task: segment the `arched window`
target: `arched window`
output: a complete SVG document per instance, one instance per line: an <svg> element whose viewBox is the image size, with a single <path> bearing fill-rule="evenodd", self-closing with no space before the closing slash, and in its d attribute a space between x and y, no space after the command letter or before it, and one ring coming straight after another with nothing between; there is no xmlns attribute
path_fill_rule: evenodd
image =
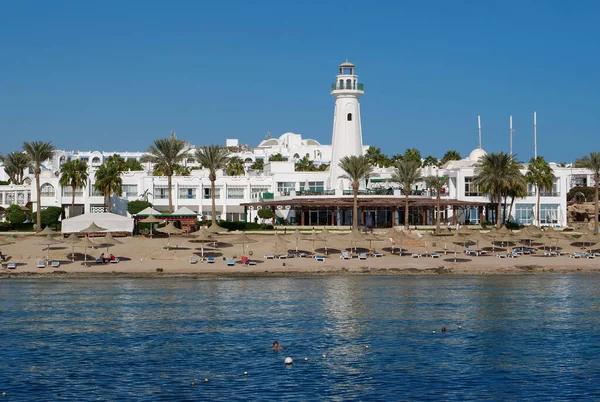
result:
<svg viewBox="0 0 600 402"><path fill-rule="evenodd" d="M300 158L298 153L297 153L296 154L295 153L293 157L295 158L293 159L299 159Z"/></svg>
<svg viewBox="0 0 600 402"><path fill-rule="evenodd" d="M100 158L98 157L94 157L92 160L92 164L99 164L100 162Z"/></svg>
<svg viewBox="0 0 600 402"><path fill-rule="evenodd" d="M40 195L43 197L54 197L55 195L55 190L52 184L48 183L44 183L41 187L40 191Z"/></svg>
<svg viewBox="0 0 600 402"><path fill-rule="evenodd" d="M346 82L346 89L352 89L352 81L351 79L347 79Z"/></svg>
<svg viewBox="0 0 600 402"><path fill-rule="evenodd" d="M348 113L347 116L347 121L352 121L352 113Z"/></svg>
<svg viewBox="0 0 600 402"><path fill-rule="evenodd" d="M245 163L252 163L253 161L252 159L248 157L248 158L245 159Z"/></svg>

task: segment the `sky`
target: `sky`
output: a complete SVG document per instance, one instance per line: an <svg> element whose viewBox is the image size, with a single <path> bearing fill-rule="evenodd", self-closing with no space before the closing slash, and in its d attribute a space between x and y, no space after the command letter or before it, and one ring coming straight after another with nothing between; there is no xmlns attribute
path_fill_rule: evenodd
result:
<svg viewBox="0 0 600 402"><path fill-rule="evenodd" d="M20 149L24 141L51 141L60 150L144 151L156 139L168 136L171 130L196 145L225 144L225 138L238 138L240 142L255 147L269 131L273 137L291 131L327 144L331 143L335 99L329 93L340 63L347 59L353 63L366 92L361 98L361 114L364 144L380 147L388 156L415 147L424 155L440 157L451 148L466 156L478 146L477 115L481 115L483 148L488 152L509 151L509 114L514 120L513 151L519 160L528 161L533 155L533 110L537 111L538 154L554 162L568 162L600 148L600 51L600 3L591 1L342 1L96 1L0 1L0 154Z"/></svg>

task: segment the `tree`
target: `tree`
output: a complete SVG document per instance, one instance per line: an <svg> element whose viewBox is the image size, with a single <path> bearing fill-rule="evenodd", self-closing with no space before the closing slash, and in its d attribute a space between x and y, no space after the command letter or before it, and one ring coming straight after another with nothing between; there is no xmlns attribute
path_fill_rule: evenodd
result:
<svg viewBox="0 0 600 402"><path fill-rule="evenodd" d="M264 168L264 160L262 157L261 159L257 159L250 167L250 169L255 170L261 170L261 172Z"/></svg>
<svg viewBox="0 0 600 402"><path fill-rule="evenodd" d="M42 163L47 160L52 159L55 153L55 147L49 142L34 141L32 142L24 142L23 148L28 158L30 167L33 168L35 178L37 195L36 199L37 203L36 208L36 227L38 231L41 230L41 197L40 178Z"/></svg>
<svg viewBox="0 0 600 402"><path fill-rule="evenodd" d="M525 198L527 195L527 188L525 180L519 180L514 182L512 186L508 189L507 193L507 197L511 197L511 201L508 216L510 219L514 205L515 198Z"/></svg>
<svg viewBox="0 0 600 402"><path fill-rule="evenodd" d="M243 176L245 172L244 166L244 162L238 157L235 157L235 156L228 159L227 165L225 171L226 169L226 174L229 176Z"/></svg>
<svg viewBox="0 0 600 402"><path fill-rule="evenodd" d="M444 155L440 163L443 167L447 162L455 160L461 160L462 158L460 154L455 150L448 150Z"/></svg>
<svg viewBox="0 0 600 402"><path fill-rule="evenodd" d="M371 165L381 167L379 168L387 167L391 165L391 160L383 153L381 149L374 146L370 146L366 151L365 156Z"/></svg>
<svg viewBox="0 0 600 402"><path fill-rule="evenodd" d="M143 167L139 161L133 158L128 158L125 162L125 167L124 171L144 171Z"/></svg>
<svg viewBox="0 0 600 402"><path fill-rule="evenodd" d="M287 158L284 158L281 153L277 153L270 156L268 160L270 161L268 162L280 162L287 161Z"/></svg>
<svg viewBox="0 0 600 402"><path fill-rule="evenodd" d="M148 148L147 153L142 159L143 162L149 162L154 164L154 169L162 171L167 178L169 206L169 212L173 213L172 192L172 177L175 173L176 168L185 157L189 149L189 146L186 141L177 139L175 132L172 132L169 138L155 140L153 145Z"/></svg>
<svg viewBox="0 0 600 402"><path fill-rule="evenodd" d="M119 196L122 194L122 182L121 173L115 164L109 164L105 163L100 165L95 173L95 187L101 191L104 197L105 203L105 207L109 213L111 210L111 205L110 198L113 193Z"/></svg>
<svg viewBox="0 0 600 402"><path fill-rule="evenodd" d="M390 179L390 181L398 183L402 186L402 189L405 196L405 228L408 229L409 223L409 196L413 185L421 179L420 167L421 165L421 160L409 160L405 159L398 163L395 168Z"/></svg>
<svg viewBox="0 0 600 402"><path fill-rule="evenodd" d="M528 170L525 175L526 182L533 185L536 187L537 199L536 214L538 226L541 226L540 203L541 191L544 190L548 191L551 190L555 180L555 176L552 169L546 160L543 157L539 156L538 157L532 158L528 166Z"/></svg>
<svg viewBox="0 0 600 402"><path fill-rule="evenodd" d="M424 167L429 166L438 166L440 165L440 161L436 158L430 155L423 160L422 166Z"/></svg>
<svg viewBox="0 0 600 402"><path fill-rule="evenodd" d="M126 160L118 154L113 154L106 159L105 163L114 164L121 172L130 171L144 171L143 167L139 161L133 158L129 158Z"/></svg>
<svg viewBox="0 0 600 402"><path fill-rule="evenodd" d="M216 171L226 167L229 151L225 148L215 145L208 146L204 146L196 150L195 155L196 160L202 165L202 167L209 170L209 179L211 182L212 223L212 225L216 225L215 187L216 175Z"/></svg>
<svg viewBox="0 0 600 402"><path fill-rule="evenodd" d="M405 151L403 158L403 160L408 161L410 161L418 163L420 168L422 161L421 154L419 150L415 148L410 148Z"/></svg>
<svg viewBox="0 0 600 402"><path fill-rule="evenodd" d="M27 156L24 152L12 152L4 156L0 156L0 161L3 162L5 172L8 176L11 183L18 185L22 185L24 181L24 170L29 167L29 160Z"/></svg>
<svg viewBox="0 0 600 402"><path fill-rule="evenodd" d="M74 216L75 195L77 188L84 188L87 186L88 176L88 168L87 163L82 161L79 159L74 159L65 162L61 165L60 172L60 177L59 182L62 187L71 186L72 190L72 201L70 213L70 217Z"/></svg>
<svg viewBox="0 0 600 402"><path fill-rule="evenodd" d="M322 164L318 166L317 170L320 171L327 171L329 168L330 164L322 163Z"/></svg>
<svg viewBox="0 0 600 402"><path fill-rule="evenodd" d="M339 167L346 173L340 176L340 178L351 180L353 193L353 229L358 229L358 193L361 179L362 180L368 179L372 171L373 167L365 156L344 156L339 163Z"/></svg>
<svg viewBox="0 0 600 402"><path fill-rule="evenodd" d="M436 233L440 233L440 222L441 200L441 193L442 189L447 183L447 178L443 176L429 176L425 178L425 182L436 192Z"/></svg>
<svg viewBox="0 0 600 402"><path fill-rule="evenodd" d="M394 154L390 159L390 166L393 166L397 165L400 161L404 160L404 155L400 154Z"/></svg>
<svg viewBox="0 0 600 402"><path fill-rule="evenodd" d="M594 235L598 234L599 226L598 224L599 202L600 170L600 152L592 152L588 155L587 155L580 159L576 160L575 167L582 168L586 168L591 170L593 175L593 179L595 184L594 207Z"/></svg>
<svg viewBox="0 0 600 402"><path fill-rule="evenodd" d="M259 219L260 217L263 223L265 219L272 219L273 217L273 212L271 208L263 208L259 210L258 211L258 212Z"/></svg>
<svg viewBox="0 0 600 402"><path fill-rule="evenodd" d="M516 182L524 180L520 171L521 165L515 161L514 156L502 152L497 153L491 153L481 157L475 165L473 184L481 187L482 191L492 197L497 197L497 206L496 225L499 225L501 221L501 208L503 195L507 193L510 188L514 186Z"/></svg>
<svg viewBox="0 0 600 402"><path fill-rule="evenodd" d="M56 227L63 212L61 207L48 207L41 211L42 221L42 226L46 227L47 226Z"/></svg>
<svg viewBox="0 0 600 402"><path fill-rule="evenodd" d="M13 204L8 207L6 211L6 215L8 218L9 222L13 225L18 225L24 223L26 219L26 215L21 208L21 207L15 204Z"/></svg>
<svg viewBox="0 0 600 402"><path fill-rule="evenodd" d="M315 171L316 169L312 161L313 160L310 160L308 156L304 156L303 158L295 162L295 171L304 171L306 172Z"/></svg>
<svg viewBox="0 0 600 402"><path fill-rule="evenodd" d="M145 200L136 200L132 201L127 202L127 212L131 214L132 215L134 215L140 212L149 207L153 207L151 203Z"/></svg>

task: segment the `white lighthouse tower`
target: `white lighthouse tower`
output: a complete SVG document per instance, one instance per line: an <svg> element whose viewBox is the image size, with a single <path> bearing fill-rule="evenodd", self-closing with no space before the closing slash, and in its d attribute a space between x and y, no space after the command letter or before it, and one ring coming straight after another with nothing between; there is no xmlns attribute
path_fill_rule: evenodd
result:
<svg viewBox="0 0 600 402"><path fill-rule="evenodd" d="M341 159L346 156L358 156L363 155L363 149L360 110L359 97L364 94L363 84L358 82L358 77L355 73L355 65L347 61L339 65L339 75L336 76L336 81L332 86L331 94L336 98L334 116L332 140L332 155L330 169L330 189L336 190L336 195L341 195L342 190L350 189L350 182L346 179L340 179L339 176L345 174L338 165Z"/></svg>

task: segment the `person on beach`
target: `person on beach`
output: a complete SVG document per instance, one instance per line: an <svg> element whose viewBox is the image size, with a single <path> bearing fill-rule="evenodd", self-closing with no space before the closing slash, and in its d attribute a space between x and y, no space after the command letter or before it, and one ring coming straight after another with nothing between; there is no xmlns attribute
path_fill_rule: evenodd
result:
<svg viewBox="0 0 600 402"><path fill-rule="evenodd" d="M0 251L0 259L3 263L6 259L6 255L2 254L2 251Z"/></svg>
<svg viewBox="0 0 600 402"><path fill-rule="evenodd" d="M272 347L274 351L282 350L284 348L278 345L280 344L276 341L274 341Z"/></svg>
<svg viewBox="0 0 600 402"><path fill-rule="evenodd" d="M109 257L110 261L112 261L116 260L116 257L112 254L111 253Z"/></svg>
<svg viewBox="0 0 600 402"><path fill-rule="evenodd" d="M107 262L107 258L106 260L105 256L103 252L99 257L99 261L103 262L101 263L105 263Z"/></svg>

